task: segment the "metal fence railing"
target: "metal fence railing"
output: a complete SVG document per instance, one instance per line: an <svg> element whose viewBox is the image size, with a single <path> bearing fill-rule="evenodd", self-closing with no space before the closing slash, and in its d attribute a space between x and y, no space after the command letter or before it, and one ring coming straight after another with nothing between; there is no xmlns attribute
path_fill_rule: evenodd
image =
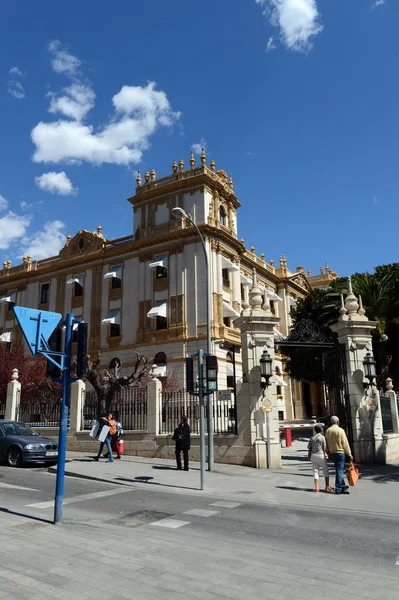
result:
<svg viewBox="0 0 399 600"><path fill-rule="evenodd" d="M61 398L62 393L61 386L53 387L47 386L43 386L30 390L22 389L16 412L16 419L30 426L41 427L59 427Z"/></svg>
<svg viewBox="0 0 399 600"><path fill-rule="evenodd" d="M0 392L0 419L4 419L5 417L6 403L7 393L6 389L1 391Z"/></svg>
<svg viewBox="0 0 399 600"><path fill-rule="evenodd" d="M185 391L179 391L171 393L161 392L161 409L159 417L159 434L172 434L180 422L183 415L187 416L192 434L200 434L200 409L199 400L197 396L192 395ZM213 412L214 434L236 434L237 430L236 407L233 394L228 391L224 391L221 399L218 394L214 394L213 403ZM208 402L205 398L205 430L207 430L208 410Z"/></svg>
<svg viewBox="0 0 399 600"><path fill-rule="evenodd" d="M116 393L109 407L109 411L113 413L115 420L120 421L125 431L128 430L143 430L147 429L147 388L123 388ZM82 428L89 431L97 421L98 414L102 412L101 407L97 395L94 391L86 391L82 411Z"/></svg>
<svg viewBox="0 0 399 600"><path fill-rule="evenodd" d="M383 430L384 433L392 433L394 430L393 424L393 420L391 406L391 401L389 397L385 393L381 392L380 395L381 417L382 418Z"/></svg>

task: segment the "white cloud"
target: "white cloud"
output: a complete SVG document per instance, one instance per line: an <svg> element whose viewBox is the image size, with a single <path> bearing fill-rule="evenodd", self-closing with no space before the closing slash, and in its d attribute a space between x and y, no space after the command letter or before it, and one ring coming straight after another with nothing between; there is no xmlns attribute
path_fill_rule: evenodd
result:
<svg viewBox="0 0 399 600"><path fill-rule="evenodd" d="M62 90L62 93L58 96L52 93L50 94L51 98L49 110L52 114L60 113L66 117L80 122L94 106L95 94L89 85L76 82Z"/></svg>
<svg viewBox="0 0 399 600"><path fill-rule="evenodd" d="M287 48L296 51L306 51L312 48L311 39L317 35L322 31L323 27L319 22L319 15L316 0L255 0L257 4L261 5L264 9L264 13L269 19L272 26L279 28L282 42Z"/></svg>
<svg viewBox="0 0 399 600"><path fill-rule="evenodd" d="M51 193L66 196L76 194L77 190L74 188L72 183L64 171L60 172L50 172L42 174L41 176L35 177L35 183L41 190L50 192Z"/></svg>
<svg viewBox="0 0 399 600"><path fill-rule="evenodd" d="M48 48L52 56L52 65L53 69L56 73L63 74L71 78L77 77L79 73L79 69L81 62L78 58L69 53L68 51L61 49L61 44L59 40L55 40L50 42Z"/></svg>
<svg viewBox="0 0 399 600"><path fill-rule="evenodd" d="M385 4L386 0L375 0L372 4L371 8L372 10L376 8Z"/></svg>
<svg viewBox="0 0 399 600"><path fill-rule="evenodd" d="M140 162L143 151L148 148L150 136L161 126L169 127L180 118L181 113L172 111L165 92L155 90L156 82L149 82L146 87L125 85L112 99L116 113L102 129L96 132L92 126L85 125L75 120L60 120L48 123L40 122L32 129L31 136L35 149L33 160L39 163L56 163L87 162L98 165L105 163L124 165Z"/></svg>
<svg viewBox="0 0 399 600"><path fill-rule="evenodd" d="M8 205L8 201L0 194L0 211L3 211L7 209Z"/></svg>
<svg viewBox="0 0 399 600"><path fill-rule="evenodd" d="M201 155L202 151L202 148L206 149L207 143L205 139L201 137L200 142L201 143L193 143L191 147L193 150L197 155Z"/></svg>
<svg viewBox="0 0 399 600"><path fill-rule="evenodd" d="M41 231L38 231L25 240L25 249L23 253L25 255L29 254L36 260L37 260L57 255L66 242L64 230L65 228L65 224L58 220L47 222Z"/></svg>
<svg viewBox="0 0 399 600"><path fill-rule="evenodd" d="M270 52L276 49L276 46L274 42L274 37L272 36L270 37L269 37L266 48L267 52Z"/></svg>
<svg viewBox="0 0 399 600"><path fill-rule="evenodd" d="M7 84L7 90L10 95L17 99L23 99L25 96L25 92L24 88L19 79L25 75L18 67L14 66L9 70L10 78Z"/></svg>
<svg viewBox="0 0 399 600"><path fill-rule="evenodd" d="M10 75L14 75L21 76L21 78L24 74L18 67L14 66L9 71Z"/></svg>
<svg viewBox="0 0 399 600"><path fill-rule="evenodd" d="M40 208L43 204L43 202L41 201L31 203L25 202L27 201L23 201L20 203L20 207L23 212L29 211L35 208Z"/></svg>
<svg viewBox="0 0 399 600"><path fill-rule="evenodd" d="M8 249L11 244L12 244L24 236L30 223L30 217L20 216L10 211L0 218L0 249Z"/></svg>

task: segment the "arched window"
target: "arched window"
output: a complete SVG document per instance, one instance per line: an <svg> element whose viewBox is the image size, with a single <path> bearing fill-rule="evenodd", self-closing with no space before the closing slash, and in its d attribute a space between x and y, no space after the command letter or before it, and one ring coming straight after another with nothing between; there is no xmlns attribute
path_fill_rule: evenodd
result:
<svg viewBox="0 0 399 600"><path fill-rule="evenodd" d="M226 211L223 205L221 205L219 211L219 219L221 224L225 226L227 226L227 216Z"/></svg>
<svg viewBox="0 0 399 600"><path fill-rule="evenodd" d="M167 361L167 357L165 353L164 352L160 352L156 354L154 358L154 364L156 364L158 366L162 365L166 365Z"/></svg>
<svg viewBox="0 0 399 600"><path fill-rule="evenodd" d="M276 375L280 376L281 375L281 371L279 367L277 365L275 368Z"/></svg>
<svg viewBox="0 0 399 600"><path fill-rule="evenodd" d="M227 352L226 357L226 383L228 388L234 388L234 365L233 356L231 352Z"/></svg>

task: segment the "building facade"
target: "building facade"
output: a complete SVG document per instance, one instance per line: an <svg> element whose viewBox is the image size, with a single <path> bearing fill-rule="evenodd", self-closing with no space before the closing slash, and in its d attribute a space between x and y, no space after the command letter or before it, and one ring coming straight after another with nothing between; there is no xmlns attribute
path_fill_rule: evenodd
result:
<svg viewBox="0 0 399 600"><path fill-rule="evenodd" d="M241 205L234 191L233 181L211 161L208 165L204 150L197 165L192 152L187 170L183 161L173 163L171 175L158 179L154 170L138 176L135 195L128 199L133 212L132 233L123 238L107 240L100 226L96 232L83 230L68 238L57 256L38 261L27 255L16 267L6 260L0 272L0 334L3 340L23 338L12 312L13 304L57 312L64 315L69 312L89 323L89 353L100 353L105 367L118 357L126 374L134 367L136 349L153 358L160 377L165 376L168 369L173 371L184 388L184 357L206 347L206 309L204 252L196 231L185 218L175 218L172 209L180 206L193 218L205 239L209 260L209 277L211 296L211 316L212 352L217 355L219 363L218 389L235 391L242 378L241 335L234 323L248 303L253 270L273 314L280 319L275 329L276 338L287 335L291 325L290 309L314 287L323 286L337 275L328 268L315 277L301 267L289 271L285 257L281 256L277 265L263 254L257 255L254 247L246 248L244 241L237 236L238 216ZM277 355L275 365L280 420L309 417L321 391L312 385L293 382L286 376L281 355Z"/></svg>

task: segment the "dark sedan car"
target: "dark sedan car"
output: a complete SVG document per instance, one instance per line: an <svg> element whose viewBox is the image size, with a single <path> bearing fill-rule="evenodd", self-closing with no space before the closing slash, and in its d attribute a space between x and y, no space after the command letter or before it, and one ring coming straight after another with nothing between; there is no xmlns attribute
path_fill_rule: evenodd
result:
<svg viewBox="0 0 399 600"><path fill-rule="evenodd" d="M27 463L38 463L42 462L51 463L56 463L58 458L58 443L53 440L43 437L23 423L15 421L0 420L0 460L5 462L10 466L15 467L19 467Z"/></svg>

